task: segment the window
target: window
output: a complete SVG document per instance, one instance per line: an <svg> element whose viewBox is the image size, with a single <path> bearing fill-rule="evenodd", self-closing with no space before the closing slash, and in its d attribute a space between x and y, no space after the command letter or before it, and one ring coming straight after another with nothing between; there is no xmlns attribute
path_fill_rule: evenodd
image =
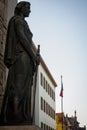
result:
<svg viewBox="0 0 87 130"><path fill-rule="evenodd" d="M46 93L48 89L48 84L46 79Z"/></svg>
<svg viewBox="0 0 87 130"><path fill-rule="evenodd" d="M41 81L40 79L41 83L41 86L43 86L43 76L41 72Z"/></svg>
<svg viewBox="0 0 87 130"><path fill-rule="evenodd" d="M45 130L45 123L44 125L44 130Z"/></svg>
<svg viewBox="0 0 87 130"><path fill-rule="evenodd" d="M48 103L46 103L46 112L48 115Z"/></svg>
<svg viewBox="0 0 87 130"><path fill-rule="evenodd" d="M49 125L49 130L51 130L50 127Z"/></svg>
<svg viewBox="0 0 87 130"><path fill-rule="evenodd" d="M52 118L52 108L50 106L50 114Z"/></svg>
<svg viewBox="0 0 87 130"><path fill-rule="evenodd" d="M48 124L47 126L47 130L48 130Z"/></svg>
<svg viewBox="0 0 87 130"><path fill-rule="evenodd" d="M45 110L46 106L45 108L46 104L44 99L44 112L46 112L46 108Z"/></svg>
<svg viewBox="0 0 87 130"><path fill-rule="evenodd" d="M41 122L41 126L42 130L43 130L43 122Z"/></svg>
<svg viewBox="0 0 87 130"><path fill-rule="evenodd" d="M55 100L55 91L54 93L54 102Z"/></svg>
<svg viewBox="0 0 87 130"><path fill-rule="evenodd" d="M51 98L51 87L49 87L49 94Z"/></svg>
<svg viewBox="0 0 87 130"><path fill-rule="evenodd" d="M55 119L55 111L53 112L54 114L54 121Z"/></svg>
<svg viewBox="0 0 87 130"><path fill-rule="evenodd" d="M41 96L41 110L43 110L43 98Z"/></svg>
<svg viewBox="0 0 87 130"><path fill-rule="evenodd" d="M45 85L45 76L44 79L44 90L46 86Z"/></svg>
<svg viewBox="0 0 87 130"><path fill-rule="evenodd" d="M52 98L52 89L50 87L50 95Z"/></svg>
<svg viewBox="0 0 87 130"><path fill-rule="evenodd" d="M50 117L50 105L48 105L48 114Z"/></svg>

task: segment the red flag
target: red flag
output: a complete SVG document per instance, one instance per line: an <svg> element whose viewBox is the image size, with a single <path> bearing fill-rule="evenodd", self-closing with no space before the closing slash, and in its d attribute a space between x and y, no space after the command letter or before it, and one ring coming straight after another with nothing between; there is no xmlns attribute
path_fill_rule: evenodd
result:
<svg viewBox="0 0 87 130"><path fill-rule="evenodd" d="M62 79L62 75L61 78L61 87L60 96L63 97L63 86Z"/></svg>

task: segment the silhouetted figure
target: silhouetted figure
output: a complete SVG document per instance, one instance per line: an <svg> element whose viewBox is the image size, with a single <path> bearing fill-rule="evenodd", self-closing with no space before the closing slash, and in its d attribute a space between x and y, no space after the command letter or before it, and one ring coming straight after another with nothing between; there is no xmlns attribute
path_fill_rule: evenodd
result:
<svg viewBox="0 0 87 130"><path fill-rule="evenodd" d="M9 70L6 87L4 98L2 106L1 115L1 119L3 123L10 124L24 124L29 123L27 124L32 124L31 113L31 90L33 81L33 77L35 70L36 64L39 62L37 57L34 53L32 49L32 37L33 35L29 28L28 24L27 23L24 18L29 16L30 12L30 3L28 2L19 2L16 7L14 12L14 16L10 19L8 26L6 44L4 58L4 62L7 67Z"/></svg>

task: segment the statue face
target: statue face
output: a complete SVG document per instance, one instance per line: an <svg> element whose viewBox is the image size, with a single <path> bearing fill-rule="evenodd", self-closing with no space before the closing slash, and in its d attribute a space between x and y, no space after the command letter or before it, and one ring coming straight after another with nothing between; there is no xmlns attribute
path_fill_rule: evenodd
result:
<svg viewBox="0 0 87 130"><path fill-rule="evenodd" d="M22 7L22 12L24 17L28 17L31 11L30 10L30 5L26 3L26 6L24 7Z"/></svg>

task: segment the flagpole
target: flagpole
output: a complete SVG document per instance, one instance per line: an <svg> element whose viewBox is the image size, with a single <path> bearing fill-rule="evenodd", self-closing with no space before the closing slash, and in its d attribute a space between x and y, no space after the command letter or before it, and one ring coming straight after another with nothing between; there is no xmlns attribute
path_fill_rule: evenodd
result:
<svg viewBox="0 0 87 130"><path fill-rule="evenodd" d="M61 107L62 119L62 130L63 130L63 85L62 78L62 74L61 77L61 94L60 92L61 100Z"/></svg>
<svg viewBox="0 0 87 130"><path fill-rule="evenodd" d="M61 97L61 107L62 119L62 130L63 130L63 97Z"/></svg>

